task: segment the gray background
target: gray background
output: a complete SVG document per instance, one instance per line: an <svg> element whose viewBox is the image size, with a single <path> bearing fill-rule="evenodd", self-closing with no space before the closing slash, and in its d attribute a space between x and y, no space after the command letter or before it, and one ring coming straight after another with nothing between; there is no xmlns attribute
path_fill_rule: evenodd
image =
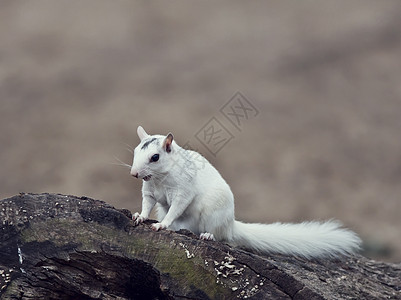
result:
<svg viewBox="0 0 401 300"><path fill-rule="evenodd" d="M135 146L138 142L136 127L142 124L149 133L174 133L177 143L189 142L216 166L231 186L236 197L236 217L244 221L265 222L337 218L359 233L373 250L368 255L392 261L401 261L401 184L401 1L216 1L12 1L0 2L0 197L5 198L20 192L55 192L93 197L133 211L141 210L140 181L129 176L129 169L115 165L115 157L130 164L132 159L126 145ZM213 117L222 122L234 137L214 158L194 135ZM256 118L244 119L239 132L219 111L238 90L260 111Z"/></svg>

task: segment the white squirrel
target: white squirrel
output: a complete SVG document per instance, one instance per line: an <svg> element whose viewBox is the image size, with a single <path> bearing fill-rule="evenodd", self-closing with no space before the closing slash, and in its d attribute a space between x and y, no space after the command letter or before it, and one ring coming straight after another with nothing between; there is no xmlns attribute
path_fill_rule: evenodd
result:
<svg viewBox="0 0 401 300"><path fill-rule="evenodd" d="M260 224L252 223L245 223L235 220L234 213L234 199L233 194L229 186L219 173L205 158L195 151L185 150L176 143L171 132L167 136L159 135L148 135L140 125L137 132L141 142L135 149L133 163L131 167L131 175L137 178L143 179L142 196L142 211L133 215L135 226L149 218L152 208L157 205L157 215L159 223L152 224L152 229L156 231L168 228L172 230L187 229L199 235L201 239L222 241L234 246L255 251L259 253L278 253L299 256L307 258L334 257L341 255L350 255L360 248L361 241L355 233L343 227L337 221L317 222Z"/></svg>

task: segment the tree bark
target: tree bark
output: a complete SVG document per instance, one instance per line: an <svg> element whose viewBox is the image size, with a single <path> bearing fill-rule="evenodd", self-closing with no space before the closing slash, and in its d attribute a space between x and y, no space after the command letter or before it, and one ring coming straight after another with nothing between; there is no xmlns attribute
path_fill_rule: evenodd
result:
<svg viewBox="0 0 401 300"><path fill-rule="evenodd" d="M200 240L190 232L183 230L177 232L167 231L153 232L150 228L151 220L134 228L129 210L119 210L101 201L88 198L53 194L22 194L0 201L0 299L239 299L386 299L401 299L401 265L378 262L360 256L346 257L335 260L306 260L301 258L278 255L261 256L232 247L223 243Z"/></svg>

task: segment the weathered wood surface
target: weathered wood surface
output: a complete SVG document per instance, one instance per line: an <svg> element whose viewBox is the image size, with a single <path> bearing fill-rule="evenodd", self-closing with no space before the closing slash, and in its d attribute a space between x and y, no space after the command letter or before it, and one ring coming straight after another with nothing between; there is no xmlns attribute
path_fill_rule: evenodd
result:
<svg viewBox="0 0 401 300"><path fill-rule="evenodd" d="M278 255L263 257L216 242L203 241L186 231L176 233L169 231L153 232L149 227L149 222L134 228L128 210L117 210L104 202L87 198L52 194L22 194L0 201L0 299L235 299L239 298L260 299L401 299L401 265L378 262L358 256L336 260L309 261L304 259Z"/></svg>

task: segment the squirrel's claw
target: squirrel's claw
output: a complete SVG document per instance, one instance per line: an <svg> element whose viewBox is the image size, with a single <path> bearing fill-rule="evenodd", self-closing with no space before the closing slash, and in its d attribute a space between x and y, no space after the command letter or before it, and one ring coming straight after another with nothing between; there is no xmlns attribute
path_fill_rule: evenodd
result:
<svg viewBox="0 0 401 300"><path fill-rule="evenodd" d="M165 229L168 227L166 226L161 223L155 223L151 225L152 230L157 231L162 230L160 229Z"/></svg>
<svg viewBox="0 0 401 300"><path fill-rule="evenodd" d="M212 233L208 233L206 231L205 233L201 233L200 235L200 239L204 240L208 240L215 241L214 235Z"/></svg>
<svg viewBox="0 0 401 300"><path fill-rule="evenodd" d="M146 218L142 216L137 212L132 216L132 220L134 221L134 225L136 226L145 221L148 218Z"/></svg>

